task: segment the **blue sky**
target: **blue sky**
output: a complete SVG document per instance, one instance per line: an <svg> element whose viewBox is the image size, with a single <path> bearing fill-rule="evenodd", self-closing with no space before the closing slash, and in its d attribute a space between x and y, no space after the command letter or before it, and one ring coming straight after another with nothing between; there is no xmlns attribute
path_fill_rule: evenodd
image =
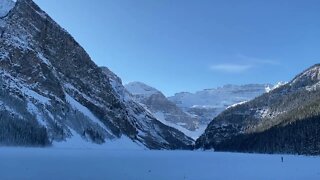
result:
<svg viewBox="0 0 320 180"><path fill-rule="evenodd" d="M207 88L211 88L228 84L267 83L273 83L290 80L298 73L310 66L320 62L320 1L315 0L161 0L51 0L35 0L35 2L63 27L72 34L75 38L87 51L97 64L107 66L122 78L124 82L139 81L146 83L159 89L167 95L172 95L177 92L186 91L192 92Z"/></svg>

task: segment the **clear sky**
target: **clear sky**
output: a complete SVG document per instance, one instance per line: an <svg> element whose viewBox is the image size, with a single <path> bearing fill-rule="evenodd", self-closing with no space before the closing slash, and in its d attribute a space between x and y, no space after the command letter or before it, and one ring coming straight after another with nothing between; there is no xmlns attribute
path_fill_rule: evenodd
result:
<svg viewBox="0 0 320 180"><path fill-rule="evenodd" d="M315 0L33 0L64 28L72 34L79 43L83 46L98 65L108 67L121 77L125 83L133 81L140 81L155 87L169 95L182 91L193 91L220 86L227 84L268 83L275 83L279 81L288 81L298 73L310 66L320 62L320 0Z"/></svg>

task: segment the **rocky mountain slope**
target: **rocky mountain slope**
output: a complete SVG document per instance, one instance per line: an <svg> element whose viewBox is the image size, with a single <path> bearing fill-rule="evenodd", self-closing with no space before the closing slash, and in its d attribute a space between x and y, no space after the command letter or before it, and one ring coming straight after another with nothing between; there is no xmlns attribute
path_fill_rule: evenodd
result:
<svg viewBox="0 0 320 180"><path fill-rule="evenodd" d="M197 138L201 135L195 132L199 129L198 123L199 119L183 111L173 103L166 98L165 95L158 90L143 83L139 82L133 82L125 85L126 89L130 92L135 100L147 108L158 120L167 125L175 128L183 132L187 135L193 138Z"/></svg>
<svg viewBox="0 0 320 180"><path fill-rule="evenodd" d="M55 22L31 0L17 0L16 4L11 8L4 8L3 15L0 19L0 119L1 126L0 137L0 145L27 145L44 146L49 145L53 142L66 141L76 134L81 136L83 140L99 144L126 136L138 143L152 149L174 149L189 148L193 141L182 133L161 123L140 105L129 99L126 95L120 80L111 72L103 72L90 58L83 48L63 29ZM0 0L1 6L10 0Z"/></svg>
<svg viewBox="0 0 320 180"><path fill-rule="evenodd" d="M249 102L230 108L222 113L212 121L202 136L197 140L196 144L197 148L209 149L213 148L219 151L233 151L250 152L273 153L287 153L310 154L320 154L320 141L319 137L320 121L320 65L315 65L297 76L290 82Z"/></svg>

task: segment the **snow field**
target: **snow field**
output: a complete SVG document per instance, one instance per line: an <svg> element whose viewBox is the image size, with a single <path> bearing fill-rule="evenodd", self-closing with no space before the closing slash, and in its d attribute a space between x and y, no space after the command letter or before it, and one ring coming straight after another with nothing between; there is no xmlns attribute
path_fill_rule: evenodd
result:
<svg viewBox="0 0 320 180"><path fill-rule="evenodd" d="M227 153L206 152L198 151L152 151L146 150L88 149L46 148L45 149L25 148L1 148L0 151L0 179L86 179L131 180L225 180L294 180L316 180L320 179L320 157L312 157L283 155L266 155ZM284 157L284 163L281 162L281 157Z"/></svg>

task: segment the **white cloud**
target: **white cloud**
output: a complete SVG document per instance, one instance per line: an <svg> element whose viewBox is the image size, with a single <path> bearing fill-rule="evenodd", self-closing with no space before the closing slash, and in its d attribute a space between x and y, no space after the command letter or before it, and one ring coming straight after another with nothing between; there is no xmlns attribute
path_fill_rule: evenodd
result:
<svg viewBox="0 0 320 180"><path fill-rule="evenodd" d="M238 54L236 57L240 60L256 64L260 64L261 66L261 64L270 65L279 65L280 63L274 60L268 59L259 58L255 57L247 56L242 54Z"/></svg>
<svg viewBox="0 0 320 180"><path fill-rule="evenodd" d="M246 71L254 67L253 65L247 64L218 64L216 65L212 65L210 68L211 70L216 71L231 73L241 73Z"/></svg>
<svg viewBox="0 0 320 180"><path fill-rule="evenodd" d="M242 54L238 54L233 57L229 58L228 63L224 63L212 65L211 64L210 69L213 71L229 73L241 73L245 72L254 68L258 68L264 66L274 66L279 65L281 64L277 61L269 59L260 58L248 56ZM232 60L232 61L229 60L233 59Z"/></svg>

